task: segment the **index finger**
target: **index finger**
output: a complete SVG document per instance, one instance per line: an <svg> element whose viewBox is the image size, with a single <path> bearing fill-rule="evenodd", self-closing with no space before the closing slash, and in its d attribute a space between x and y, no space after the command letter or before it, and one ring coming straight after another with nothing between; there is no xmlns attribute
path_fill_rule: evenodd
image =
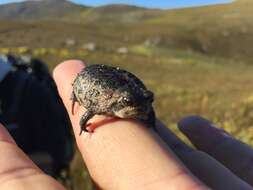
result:
<svg viewBox="0 0 253 190"><path fill-rule="evenodd" d="M199 178L200 180L213 189L242 189L246 190L247 189L252 189L249 185L239 178L233 173L220 163L216 160L207 154L201 151L192 148L188 146L183 142L174 134L166 127L160 123L156 127L159 134L162 138L172 149L176 154L190 170L193 174Z"/></svg>
<svg viewBox="0 0 253 190"><path fill-rule="evenodd" d="M206 189L206 187L193 176L190 173L179 161L157 136L141 124L133 121L125 120L119 120L115 122L106 124L99 128L92 134L85 133L79 137L79 121L85 108L79 107L75 115L71 115L70 104L70 96L72 89L71 85L77 74L84 66L81 62L72 60L60 64L54 71L54 76L61 96L70 116L75 133L77 144L89 171L94 181L104 189L146 189Z"/></svg>
<svg viewBox="0 0 253 190"><path fill-rule="evenodd" d="M220 162L234 173L252 186L253 186L253 166L252 162L253 158L253 149L247 145L237 140L223 130L217 127L211 122L203 118L196 116L192 116L183 119L179 123L179 128L190 140L198 149L203 151L210 155L214 158Z"/></svg>

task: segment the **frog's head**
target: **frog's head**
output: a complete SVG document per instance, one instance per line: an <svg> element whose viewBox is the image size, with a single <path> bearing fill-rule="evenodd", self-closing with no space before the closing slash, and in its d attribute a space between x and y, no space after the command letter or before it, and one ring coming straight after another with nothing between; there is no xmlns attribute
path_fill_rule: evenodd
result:
<svg viewBox="0 0 253 190"><path fill-rule="evenodd" d="M147 119L146 117L151 110L152 108L153 97L153 93L152 92L147 90L143 90L141 93L133 92L132 93L126 92L120 94L122 95L118 98L117 103L113 108L114 115L120 118L132 118Z"/></svg>

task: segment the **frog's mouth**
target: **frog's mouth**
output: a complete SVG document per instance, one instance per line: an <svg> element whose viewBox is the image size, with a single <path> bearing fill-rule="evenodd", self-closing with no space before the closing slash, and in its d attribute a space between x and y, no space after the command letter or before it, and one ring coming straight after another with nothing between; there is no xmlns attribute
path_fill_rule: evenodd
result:
<svg viewBox="0 0 253 190"><path fill-rule="evenodd" d="M120 118L136 118L147 119L147 114L148 116L147 111L149 110L144 110L143 108L139 107L126 107L119 110L114 113L115 115L116 116Z"/></svg>

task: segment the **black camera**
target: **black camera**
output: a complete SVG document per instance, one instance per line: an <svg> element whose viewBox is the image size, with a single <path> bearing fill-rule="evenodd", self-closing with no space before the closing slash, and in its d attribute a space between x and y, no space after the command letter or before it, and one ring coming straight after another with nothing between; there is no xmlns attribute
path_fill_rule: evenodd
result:
<svg viewBox="0 0 253 190"><path fill-rule="evenodd" d="M5 126L13 137L18 145L25 153L29 155L34 162L43 170L47 173L53 176L58 175L61 170L68 167L69 163L73 156L73 141L70 121L64 106L58 94L56 86L47 67L47 65L40 60L27 56L0 55L0 122L5 125Z"/></svg>

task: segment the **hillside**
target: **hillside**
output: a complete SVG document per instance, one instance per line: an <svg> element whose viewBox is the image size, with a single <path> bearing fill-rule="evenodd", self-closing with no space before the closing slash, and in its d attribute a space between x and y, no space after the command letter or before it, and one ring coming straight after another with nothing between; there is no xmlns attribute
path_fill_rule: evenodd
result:
<svg viewBox="0 0 253 190"><path fill-rule="evenodd" d="M57 20L61 20L75 22L96 22L100 21L113 22L137 22L142 20L146 18L155 16L153 10L135 6L120 4L107 5L99 7L89 7L82 5L78 5L69 1L65 0L42 0L38 1L28 1L16 3L12 3L0 5L0 20L42 20L46 19ZM154 11L157 13L161 11Z"/></svg>
<svg viewBox="0 0 253 190"><path fill-rule="evenodd" d="M72 14L67 15L64 19L72 18L72 22L73 21L81 23L92 23L96 22L111 23L117 23L128 24L139 23L145 21L146 19L155 18L159 16L160 16L163 11L158 9L148 9L141 7L134 6L121 4L111 4L113 5L109 5L98 7L93 7L84 11L81 11L81 13L76 15Z"/></svg>
<svg viewBox="0 0 253 190"><path fill-rule="evenodd" d="M145 23L148 25L160 26L160 30L164 27L170 27L164 35L163 42L163 47L176 47L193 49L208 55L223 56L227 58L234 58L238 60L247 60L251 62L252 60L251 56L253 52L252 46L253 40L253 1L247 0L239 0L241 1L236 1L230 4L181 9L177 10L169 10L161 16L159 18L146 20Z"/></svg>
<svg viewBox="0 0 253 190"><path fill-rule="evenodd" d="M80 11L85 9L86 7L78 5L75 4L65 0L42 0L38 1L27 1L18 3L14 3L6 4L0 6L0 19L5 20L24 20L39 19L52 18L65 15L71 13L79 12Z"/></svg>
<svg viewBox="0 0 253 190"><path fill-rule="evenodd" d="M81 48L83 44L92 42L102 49L110 49L122 47L126 47L131 48L136 46L150 52L150 48L158 48L166 50L171 49L178 49L194 51L208 55L225 57L231 59L235 59L241 61L252 62L253 45L253 2L249 0L244 0L236 1L230 4L206 6L202 7L171 10L147 9L139 7L123 5L113 5L89 8L81 6L62 0L46 0L38 2L31 1L0 6L0 17L2 20L0 30L0 39L2 47L14 47L18 46L39 47L53 47L51 48L64 47L66 39L73 39L77 41L74 48ZM4 16L4 9L11 17L24 18L22 22L6 22ZM10 11L10 9L5 9L6 6L11 7L13 6L23 10L18 17L18 11ZM29 11L19 8L29 4ZM33 18L33 21L26 22L26 18ZM48 44L48 39L53 39ZM54 16L62 14L65 16ZM47 9L47 14L43 11Z"/></svg>

